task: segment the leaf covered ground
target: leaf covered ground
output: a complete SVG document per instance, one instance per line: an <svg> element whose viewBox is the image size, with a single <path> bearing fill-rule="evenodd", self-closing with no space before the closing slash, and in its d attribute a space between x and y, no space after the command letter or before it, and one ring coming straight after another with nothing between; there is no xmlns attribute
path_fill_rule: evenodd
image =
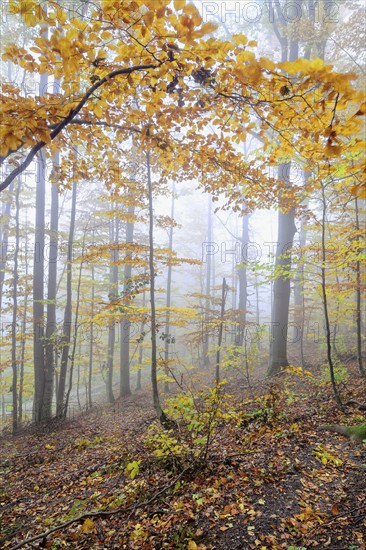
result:
<svg viewBox="0 0 366 550"><path fill-rule="evenodd" d="M300 375L294 372L271 383L267 381L256 383L252 390L229 383L222 388L220 398L203 392L192 400L190 391L186 400L176 397L171 406L183 413L182 421L177 413L175 426L171 432L162 433L157 425L148 391L135 394L117 405L94 408L89 414L63 424L54 424L35 431L29 427L17 436L4 435L1 440L2 452L0 471L0 548L141 549L303 550L312 548L338 550L364 550L366 543L366 447L320 429L320 425L332 423L355 424L364 421L364 415L354 406L347 407L348 414L341 413L334 405L329 386L320 383L316 377ZM366 393L365 382L356 378L344 388L345 395L361 403Z"/></svg>

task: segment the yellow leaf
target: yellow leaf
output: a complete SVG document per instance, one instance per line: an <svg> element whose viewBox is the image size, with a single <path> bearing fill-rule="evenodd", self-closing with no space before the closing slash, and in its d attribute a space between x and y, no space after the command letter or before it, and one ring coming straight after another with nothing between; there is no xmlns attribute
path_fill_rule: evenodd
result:
<svg viewBox="0 0 366 550"><path fill-rule="evenodd" d="M340 156L340 155L342 151L342 147L338 146L326 145L325 151L327 157L334 158Z"/></svg>
<svg viewBox="0 0 366 550"><path fill-rule="evenodd" d="M186 3L186 0L174 0L174 7L176 11L183 9Z"/></svg>
<svg viewBox="0 0 366 550"><path fill-rule="evenodd" d="M187 550L196 550L198 548L196 543L192 540L188 542Z"/></svg>
<svg viewBox="0 0 366 550"><path fill-rule="evenodd" d="M88 518L86 518L82 526L82 532L86 534L91 533L94 529L94 523L92 519Z"/></svg>
<svg viewBox="0 0 366 550"><path fill-rule="evenodd" d="M248 41L246 36L242 34L237 34L239 35L233 35L233 40L236 45L246 45Z"/></svg>
<svg viewBox="0 0 366 550"><path fill-rule="evenodd" d="M310 62L310 68L313 70L320 70L322 67L323 69L324 64L323 60L319 58L316 58Z"/></svg>
<svg viewBox="0 0 366 550"><path fill-rule="evenodd" d="M194 16L195 15L199 12L198 11L194 4L192 3L188 4L186 4L183 9L183 10L185 14Z"/></svg>
<svg viewBox="0 0 366 550"><path fill-rule="evenodd" d="M154 16L155 16L153 11L148 11L143 17L144 21L147 26L150 26L152 24L154 20Z"/></svg>
<svg viewBox="0 0 366 550"><path fill-rule="evenodd" d="M366 197L366 184L358 184L360 185L356 185L352 186L351 191L352 195L357 197L365 199Z"/></svg>
<svg viewBox="0 0 366 550"><path fill-rule="evenodd" d="M113 34L111 32L107 31L103 31L101 35L101 38L104 40L110 40L113 36Z"/></svg>
<svg viewBox="0 0 366 550"><path fill-rule="evenodd" d="M56 14L58 22L61 24L63 24L66 22L67 18L67 16L65 12L58 7Z"/></svg>
<svg viewBox="0 0 366 550"><path fill-rule="evenodd" d="M207 22L202 25L201 30L202 34L205 34L210 33L216 30L217 26L217 25L211 22Z"/></svg>
<svg viewBox="0 0 366 550"><path fill-rule="evenodd" d="M94 113L98 118L102 117L103 113L101 106L100 106L98 102L96 105L95 103L94 110L93 108L94 112Z"/></svg>

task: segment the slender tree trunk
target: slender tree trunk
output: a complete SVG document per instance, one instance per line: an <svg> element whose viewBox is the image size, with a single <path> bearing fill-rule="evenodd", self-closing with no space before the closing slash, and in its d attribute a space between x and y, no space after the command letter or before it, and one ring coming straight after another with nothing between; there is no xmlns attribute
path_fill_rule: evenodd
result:
<svg viewBox="0 0 366 550"><path fill-rule="evenodd" d="M325 236L326 226L326 208L327 208L324 183L321 188L322 194L322 213L321 236L322 263L321 268L321 283L325 325L327 350L327 356L331 381L336 402L339 408L343 411L345 410L341 398L336 382L333 362L332 357L331 332L329 318L327 298L326 277L326 240Z"/></svg>
<svg viewBox="0 0 366 550"><path fill-rule="evenodd" d="M45 351L45 384L43 410L43 415L44 419L50 419L52 416L52 401L53 397L55 345L55 338L57 333L56 314L56 299L57 277L58 243L58 229L59 201L58 190L56 181L53 181L51 191L51 208L50 231L49 256L48 261L48 285L47 308L46 340ZM54 179L57 176L59 164L59 153L55 153L53 159Z"/></svg>
<svg viewBox="0 0 366 550"><path fill-rule="evenodd" d="M156 323L155 289L154 247L153 214L153 193L151 173L151 166L150 151L146 152L147 168L148 197L149 213L149 264L150 286L151 321L151 342L152 346L151 353L151 375L153 395L153 403L158 418L162 425L168 427L169 425L169 421L161 406L160 401L157 377L157 346Z"/></svg>
<svg viewBox="0 0 366 550"><path fill-rule="evenodd" d="M55 353L55 339L57 334L56 313L56 297L57 289L58 243L59 202L59 195L57 183L60 163L59 153L55 152L52 159L51 190L50 240L49 245L48 272L47 309L46 339L45 352L45 382L43 412L44 419L50 419L52 416L52 405L54 385ZM53 94L59 93L60 81L55 78L53 86Z"/></svg>
<svg viewBox="0 0 366 550"><path fill-rule="evenodd" d="M143 356L143 345L144 329L145 325L144 320L141 324L140 332L141 336L141 340L139 346L139 353L138 364L140 365L142 364ZM140 366L137 373L137 377L136 390L141 390L141 368ZM142 308L145 308L146 304L146 294L144 290L142 300Z"/></svg>
<svg viewBox="0 0 366 550"><path fill-rule="evenodd" d="M357 351L357 362L359 370L362 376L366 377L366 372L363 364L362 351L362 306L361 283L361 263L359 259L357 259L356 264L356 329ZM356 239L358 243L360 240L360 230L359 215L358 200L356 196L355 201L355 218L357 234ZM357 254L358 256L361 250L357 249Z"/></svg>
<svg viewBox="0 0 366 550"><path fill-rule="evenodd" d="M262 333L260 323L261 322L260 313L259 292L258 276L255 272L254 278L255 276L255 285L256 307L256 331L257 347L258 351L260 351L262 346L261 345ZM247 335L245 333L244 335L245 339L247 339Z"/></svg>
<svg viewBox="0 0 366 550"><path fill-rule="evenodd" d="M19 425L22 421L23 413L23 400L24 378L25 357L26 345L26 332L27 324L28 302L28 292L26 286L24 296L23 310L22 327L22 338L20 356L19 388L18 405L18 413ZM28 236L26 232L25 239L24 255L25 257L25 280L28 281ZM27 228L27 215L26 213L25 220L25 225Z"/></svg>
<svg viewBox="0 0 366 550"><path fill-rule="evenodd" d="M109 298L111 302L118 297L118 264L119 254L118 250L119 234L119 221L117 217L113 216L110 221L110 241L112 245L111 256L111 262L109 270L110 284ZM113 392L113 373L114 355L115 341L116 325L114 319L109 321L108 330L107 370L107 383L106 387L107 391L107 399L108 403L114 403L115 400Z"/></svg>
<svg viewBox="0 0 366 550"><path fill-rule="evenodd" d="M238 306L239 312L239 324L236 337L236 345L240 347L242 346L245 332L246 318L246 312L248 296L247 267L247 260L249 237L249 215L243 215L242 220L241 249L241 256L240 261L241 265L238 270L239 284L239 302Z"/></svg>
<svg viewBox="0 0 366 550"><path fill-rule="evenodd" d="M206 296L205 307L204 324L203 339L203 358L205 366L209 366L210 363L208 355L209 347L209 328L211 304L211 288L212 266L213 262L211 253L207 254L206 271L206 288L205 292ZM208 198L207 237L207 241L211 246L213 243L212 211L212 197L209 193Z"/></svg>
<svg viewBox="0 0 366 550"><path fill-rule="evenodd" d="M7 260L9 232L9 227L11 204L11 198L13 195L13 183L8 192L8 198L4 198L4 201L2 202L1 223L1 246L0 269L0 315L1 313L2 303L3 289L5 277L6 264Z"/></svg>
<svg viewBox="0 0 366 550"><path fill-rule="evenodd" d="M120 396L123 397L131 394L130 381L130 335L131 323L129 319L129 314L127 313L126 317L121 320L120 327L121 336L120 349ZM128 304L130 297L131 287L132 265L130 262L131 254L129 251L126 255L127 261L125 265L124 274L123 298ZM129 220L134 217L135 207L131 205L128 209L128 219L126 225L126 245L133 244L134 226L134 222Z"/></svg>
<svg viewBox="0 0 366 550"><path fill-rule="evenodd" d="M12 349L11 353L12 361L12 426L13 434L17 433L18 425L18 376L17 353L16 355L17 347L17 338L16 340L17 328L18 302L17 303L18 283L19 242L20 238L19 227L19 205L20 183L20 178L18 178L16 190L15 207L15 246L14 257L13 280L13 290L12 294L13 304L12 327Z"/></svg>
<svg viewBox="0 0 366 550"><path fill-rule="evenodd" d="M298 265L296 271L296 275L294 279L294 316L293 339L295 341L299 341L300 348L301 364L303 368L305 366L304 347L305 319L305 300L304 283L305 275L304 248L306 244L307 234L306 221L303 216L300 222L299 239L300 255ZM309 172L304 173L305 186L311 174Z"/></svg>
<svg viewBox="0 0 366 550"><path fill-rule="evenodd" d="M79 340L79 361L77 367L77 380L76 393L78 405L80 411L82 409L80 397L80 373L81 369L80 369L81 349L81 343ZM88 403L86 399L86 410L88 407Z"/></svg>
<svg viewBox="0 0 366 550"><path fill-rule="evenodd" d="M219 329L218 342L218 346L216 354L216 365L215 378L216 386L218 386L220 382L220 354L222 342L223 331L225 311L225 306L228 289L225 278L223 278L222 287L221 305L220 312L220 320Z"/></svg>
<svg viewBox="0 0 366 550"><path fill-rule="evenodd" d="M64 417L66 417L67 412L69 404L69 401L73 384L73 376L75 360L75 355L77 343L78 330L79 328L78 322L79 316L80 298L81 280L83 265L83 260L81 260L79 268L79 272L78 279L76 297L76 303L74 325L73 343L70 361L69 384L65 402L64 413ZM89 371L89 406L91 406L91 389L90 368ZM83 257L85 249L85 232L82 247L82 257Z"/></svg>
<svg viewBox="0 0 366 550"><path fill-rule="evenodd" d="M39 423L43 421L43 404L45 388L45 359L44 338L45 334L44 321L44 261L45 239L45 205L46 183L46 159L43 149L38 153L37 160L36 209L34 266L33 269L33 310L34 332L34 346L33 350L34 360L34 388L33 419L35 423ZM42 96L47 93L48 79L48 74L40 74L39 95ZM42 37L48 38L48 32L46 27L42 27L41 32Z"/></svg>
<svg viewBox="0 0 366 550"><path fill-rule="evenodd" d="M13 182L2 202L1 214L0 239L1 246L0 265L0 321L2 321L1 314L2 316L2 304L3 290L5 278L5 273L7 260L8 250L9 225L11 206L11 199L13 195ZM1 397L2 414L2 418L5 419L5 396L3 393ZM2 384L3 373L1 370L0 375L0 384Z"/></svg>
<svg viewBox="0 0 366 550"><path fill-rule="evenodd" d="M35 238L35 243L33 273L33 306L34 342L33 346L34 364L34 392L33 419L35 423L39 423L43 421L43 403L45 383L44 331L44 260L45 238L45 173L46 167L44 153L40 151L37 161L36 207ZM47 77L41 75L41 80L40 88L47 83Z"/></svg>
<svg viewBox="0 0 366 550"><path fill-rule="evenodd" d="M89 381L88 379L89 401L89 407L92 407L92 380L93 364L94 342L94 324L91 320L90 327L90 331L89 354L89 364L88 375ZM92 276L92 281L91 304L91 317L93 320L94 314L94 310L95 288L95 273L94 264L91 268Z"/></svg>
<svg viewBox="0 0 366 550"><path fill-rule="evenodd" d="M77 182L73 181L71 215L69 233L66 267L67 274L66 291L66 302L64 314L63 331L63 335L61 340L62 348L60 370L57 397L57 416L62 418L66 417L67 412L64 401L70 344L71 334L72 308L72 270L73 248L75 226L77 187Z"/></svg>
<svg viewBox="0 0 366 550"><path fill-rule="evenodd" d="M11 206L13 194L13 182L9 188L8 193L2 194L1 215L0 238L1 247L0 266L0 319L1 321L2 303L3 287L5 279L5 274L8 250L9 227ZM7 65L8 81L12 82L12 64L9 60Z"/></svg>
<svg viewBox="0 0 366 550"><path fill-rule="evenodd" d="M169 367L169 345L171 340L170 329L170 317L171 297L172 275L172 266L170 261L168 266L167 281L167 290L166 303L167 311L166 309L165 328L165 344L164 359L168 369ZM171 212L170 215L172 221L174 218L175 196L175 184L173 181L172 192ZM173 249L173 224L169 229L169 240L168 247L171 252ZM169 384L166 380L164 389L167 393L169 390ZM168 375L169 369L166 374Z"/></svg>

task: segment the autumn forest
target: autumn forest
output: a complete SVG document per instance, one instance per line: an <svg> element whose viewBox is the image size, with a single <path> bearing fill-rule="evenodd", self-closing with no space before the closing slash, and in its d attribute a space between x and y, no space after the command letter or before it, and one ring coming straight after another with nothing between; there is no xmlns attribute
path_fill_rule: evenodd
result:
<svg viewBox="0 0 366 550"><path fill-rule="evenodd" d="M306 550L311 549L363 550L366 543L366 509L365 196L365 48L366 8L363 0L10 0L1 2L0 279L0 546L5 548L144 549Z"/></svg>

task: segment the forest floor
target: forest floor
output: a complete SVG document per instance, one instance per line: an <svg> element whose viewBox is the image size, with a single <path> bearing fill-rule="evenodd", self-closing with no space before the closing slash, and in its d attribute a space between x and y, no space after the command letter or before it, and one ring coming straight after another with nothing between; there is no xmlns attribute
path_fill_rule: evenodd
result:
<svg viewBox="0 0 366 550"><path fill-rule="evenodd" d="M366 543L366 447L321 429L320 425L332 423L356 424L365 420L357 407L349 407L347 416L335 407L329 384L321 383L319 377L294 373L278 377L275 383L267 381L257 382L250 391L238 382L223 387L219 398L210 392L191 399L189 391L172 405L187 420L179 422L170 432L159 431L148 391L139 392L115 405L94 408L87 414L62 425L56 424L35 431L29 427L15 437L3 435L0 441L2 452L0 463L0 542L1 548L136 549L308 550L365 550ZM363 403L366 393L365 382L355 376L341 391L347 397ZM197 436L208 433L210 442Z"/></svg>

